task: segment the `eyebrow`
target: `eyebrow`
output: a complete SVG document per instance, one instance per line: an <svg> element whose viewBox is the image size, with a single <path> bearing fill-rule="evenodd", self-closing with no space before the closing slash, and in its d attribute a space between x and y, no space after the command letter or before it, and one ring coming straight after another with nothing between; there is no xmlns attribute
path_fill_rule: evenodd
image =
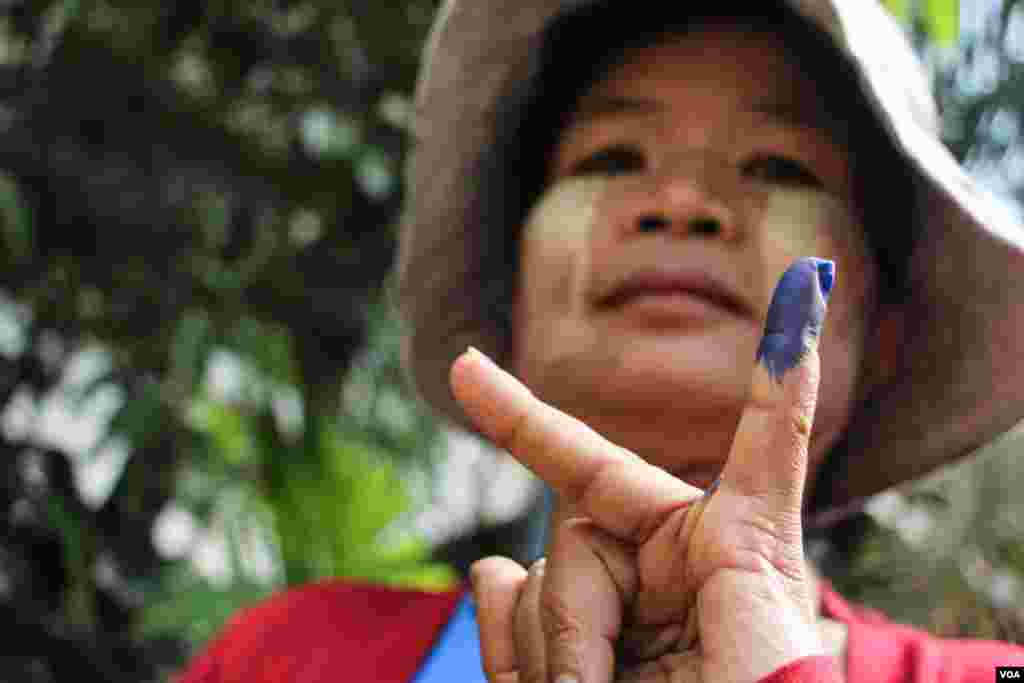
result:
<svg viewBox="0 0 1024 683"><path fill-rule="evenodd" d="M784 101L772 98L755 101L744 109L749 112L759 114L790 127L816 130L831 136L843 137L843 127L820 111L810 115L807 111ZM626 114L649 114L664 111L665 105L656 100L621 96L591 95L584 102L577 112L572 123L572 127L582 127L592 123L598 119Z"/></svg>
<svg viewBox="0 0 1024 683"><path fill-rule="evenodd" d="M577 112L573 122L574 127L590 124L597 119L624 114L648 114L664 110L664 105L655 100L618 96L592 95L586 98Z"/></svg>
<svg viewBox="0 0 1024 683"><path fill-rule="evenodd" d="M791 127L816 130L833 137L843 137L843 126L820 110L809 112L789 103L773 99L765 99L753 103L747 110L753 113L761 114L770 119Z"/></svg>

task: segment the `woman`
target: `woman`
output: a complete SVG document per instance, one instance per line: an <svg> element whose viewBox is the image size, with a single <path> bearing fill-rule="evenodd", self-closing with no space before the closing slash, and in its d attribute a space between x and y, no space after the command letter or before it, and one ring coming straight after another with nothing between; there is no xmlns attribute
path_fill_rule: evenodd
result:
<svg viewBox="0 0 1024 683"><path fill-rule="evenodd" d="M1024 263L1024 237L988 207L936 139L937 118L905 40L874 3L809 1L759 6L756 15L739 3L657 3L450 1L432 38L419 98L409 220L402 235L399 299L411 329L406 362L420 391L439 412L503 445L559 492L547 560L526 571L505 558L489 558L473 568L478 614L456 593L441 598L333 583L295 591L241 616L184 680L351 680L473 680L476 629L488 680L674 681L992 680L996 665L1024 665L1024 652L1005 644L937 640L848 606L815 576L802 547L806 531L826 529L863 497L951 462L1024 418L1019 335L1024 290L1011 273ZM475 353L459 354L472 343L513 373ZM405 657L384 650L401 641Z"/></svg>

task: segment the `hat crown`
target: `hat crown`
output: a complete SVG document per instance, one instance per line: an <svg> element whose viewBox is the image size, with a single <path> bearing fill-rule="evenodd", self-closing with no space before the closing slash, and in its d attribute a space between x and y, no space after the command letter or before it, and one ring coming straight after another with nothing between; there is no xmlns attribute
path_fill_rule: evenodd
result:
<svg viewBox="0 0 1024 683"><path fill-rule="evenodd" d="M926 71L916 56L904 31L878 0L783 0L787 5L831 36L836 45L883 82L893 91L890 96L903 100L898 109L913 117L919 126L935 134L941 130L940 117ZM559 12L588 4L588 0L522 0L516 3L485 2L470 3L459 0L446 0L427 40L423 55L423 65L417 87L416 102L424 102L437 79L435 65L442 50L452 43L443 38L464 22L493 29L459 36L461 58L468 65L476 65L470 72L479 73L481 63L490 65L491 69L516 71L518 65L507 62L512 55L523 56L506 48L508 44L531 38L536 39L547 20ZM439 57L446 60L452 55L444 54ZM474 15L488 14L486 18Z"/></svg>

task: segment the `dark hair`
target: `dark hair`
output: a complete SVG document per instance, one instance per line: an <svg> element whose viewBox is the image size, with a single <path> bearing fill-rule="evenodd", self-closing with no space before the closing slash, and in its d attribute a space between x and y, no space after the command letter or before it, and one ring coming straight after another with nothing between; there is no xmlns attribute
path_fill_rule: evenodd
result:
<svg viewBox="0 0 1024 683"><path fill-rule="evenodd" d="M856 69L822 31L781 2L751 3L744 1L626 3L614 0L578 0L555 17L543 31L540 49L532 57L529 75L501 99L496 110L495 138L480 160L474 215L483 232L479 281L483 318L491 322L508 353L513 336L511 315L519 263L519 242L525 217L545 189L553 151L580 97L622 61L630 50L655 45L674 35L682 34L701 21L723 17L750 29L782 33L793 56L819 90L824 110L849 141L855 181L855 202L864 226L869 249L878 264L877 304L898 303L906 297L910 255L918 235L913 177L907 164L893 162L898 153L862 94ZM860 538L864 518L861 512L817 533L830 541L827 553L848 556ZM810 510L827 508L830 483L844 462L844 439L829 454L819 471Z"/></svg>

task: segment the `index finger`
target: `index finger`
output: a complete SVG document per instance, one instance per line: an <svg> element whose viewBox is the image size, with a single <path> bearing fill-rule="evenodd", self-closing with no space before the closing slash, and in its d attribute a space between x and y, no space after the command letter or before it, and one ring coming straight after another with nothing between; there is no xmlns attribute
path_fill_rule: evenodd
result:
<svg viewBox="0 0 1024 683"><path fill-rule="evenodd" d="M450 382L455 397L483 433L547 483L605 530L622 539L642 544L668 515L698 498L702 492L645 461L630 451L612 443L579 420L541 401L523 384L476 349L471 347L454 362L450 374Z"/></svg>

